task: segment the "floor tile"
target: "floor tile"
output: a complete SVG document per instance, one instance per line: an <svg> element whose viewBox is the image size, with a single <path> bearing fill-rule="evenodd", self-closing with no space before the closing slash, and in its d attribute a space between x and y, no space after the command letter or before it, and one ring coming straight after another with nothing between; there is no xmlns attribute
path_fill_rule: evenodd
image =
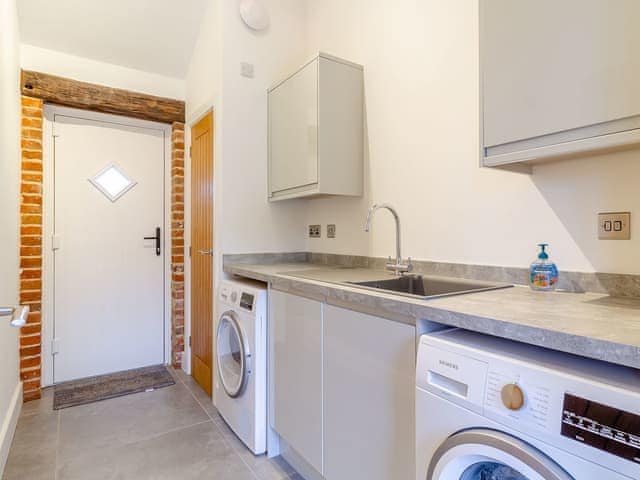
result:
<svg viewBox="0 0 640 480"><path fill-rule="evenodd" d="M151 392L136 394L57 411L52 409L53 389L44 389L42 399L24 405L13 442L3 480L178 480L205 479L230 480L303 480L280 456L270 460L264 455L256 456L238 439L219 414L208 395L192 378L181 370L169 368L176 385Z"/></svg>
<svg viewBox="0 0 640 480"><path fill-rule="evenodd" d="M199 404L204 408L207 413L211 416L217 415L217 410L213 403L212 399L193 378L185 374L182 378L184 384L193 394L196 398Z"/></svg>
<svg viewBox="0 0 640 480"><path fill-rule="evenodd" d="M101 451L95 451L71 460L59 466L57 480L105 480L109 479L128 480L188 480L205 479L228 480L256 480L255 476L242 460L224 440L211 421L165 434L127 446L114 447Z"/></svg>
<svg viewBox="0 0 640 480"><path fill-rule="evenodd" d="M218 416L218 413L212 399L192 377L181 369L174 369L173 373L192 393L196 398L199 404L203 407L210 417Z"/></svg>
<svg viewBox="0 0 640 480"><path fill-rule="evenodd" d="M60 460L66 460L88 450L112 447L129 444L140 440L205 421L210 419L183 384L176 385L153 391L130 395L91 404L60 410L60 433L58 455Z"/></svg>
<svg viewBox="0 0 640 480"><path fill-rule="evenodd" d="M252 460L242 456L243 460L245 461L258 477L261 480L281 480L290 478L292 474L296 474L295 470L281 457L267 458L265 454L260 456L254 456Z"/></svg>
<svg viewBox="0 0 640 480"><path fill-rule="evenodd" d="M21 417L37 414L47 413L51 414L58 413L53 410L53 401L54 387L49 387L42 389L40 399L27 402L22 405L21 413Z"/></svg>
<svg viewBox="0 0 640 480"><path fill-rule="evenodd" d="M56 462L56 447L58 432L58 414L33 414L21 417L18 423L3 476L4 480L24 479L35 480L53 480Z"/></svg>
<svg viewBox="0 0 640 480"><path fill-rule="evenodd" d="M260 480L275 480L288 479L296 471L281 457L269 458L265 455L255 455L235 434L222 418L218 416L219 420L215 422L222 435L243 460L256 474Z"/></svg>

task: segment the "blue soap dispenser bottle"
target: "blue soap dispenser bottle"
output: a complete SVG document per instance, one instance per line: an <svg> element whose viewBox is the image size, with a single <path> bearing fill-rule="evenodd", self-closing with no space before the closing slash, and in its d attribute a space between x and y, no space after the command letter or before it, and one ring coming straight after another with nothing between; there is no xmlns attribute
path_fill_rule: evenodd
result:
<svg viewBox="0 0 640 480"><path fill-rule="evenodd" d="M529 285L533 290L542 291L552 291L556 289L558 278L558 270L555 264L549 258L549 256L546 251L548 244L538 244L540 251L536 260L531 265L529 271Z"/></svg>

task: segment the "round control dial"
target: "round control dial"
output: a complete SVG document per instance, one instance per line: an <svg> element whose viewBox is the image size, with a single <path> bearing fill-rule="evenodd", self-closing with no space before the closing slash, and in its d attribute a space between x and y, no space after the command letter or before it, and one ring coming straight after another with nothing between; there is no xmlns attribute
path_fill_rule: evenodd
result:
<svg viewBox="0 0 640 480"><path fill-rule="evenodd" d="M233 291L230 296L231 302L234 303L236 302L237 298L237 292L235 291Z"/></svg>
<svg viewBox="0 0 640 480"><path fill-rule="evenodd" d="M522 390L516 383L511 383L504 386L501 391L501 398L504 406L509 409L515 411L519 410L523 407L524 403L524 394Z"/></svg>

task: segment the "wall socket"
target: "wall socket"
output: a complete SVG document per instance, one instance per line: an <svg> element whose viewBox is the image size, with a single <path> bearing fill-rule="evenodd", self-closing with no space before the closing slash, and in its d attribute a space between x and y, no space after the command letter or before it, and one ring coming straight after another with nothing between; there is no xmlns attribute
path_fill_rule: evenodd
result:
<svg viewBox="0 0 640 480"><path fill-rule="evenodd" d="M336 236L336 225L334 224L327 224L327 238L335 238Z"/></svg>
<svg viewBox="0 0 640 480"><path fill-rule="evenodd" d="M320 238L321 236L321 225L309 225L308 228L308 236L311 238Z"/></svg>
<svg viewBox="0 0 640 480"><path fill-rule="evenodd" d="M607 212L607 213L598 213L598 238L608 240L630 240L630 212Z"/></svg>

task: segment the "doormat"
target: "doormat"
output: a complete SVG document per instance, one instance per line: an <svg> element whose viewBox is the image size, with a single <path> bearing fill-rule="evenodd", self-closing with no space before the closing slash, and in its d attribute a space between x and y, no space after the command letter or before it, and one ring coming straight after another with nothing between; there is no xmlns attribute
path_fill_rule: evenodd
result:
<svg viewBox="0 0 640 480"><path fill-rule="evenodd" d="M143 392L174 385L175 381L164 365L157 365L97 376L56 384L54 391L54 411L75 406L82 405L131 394Z"/></svg>

